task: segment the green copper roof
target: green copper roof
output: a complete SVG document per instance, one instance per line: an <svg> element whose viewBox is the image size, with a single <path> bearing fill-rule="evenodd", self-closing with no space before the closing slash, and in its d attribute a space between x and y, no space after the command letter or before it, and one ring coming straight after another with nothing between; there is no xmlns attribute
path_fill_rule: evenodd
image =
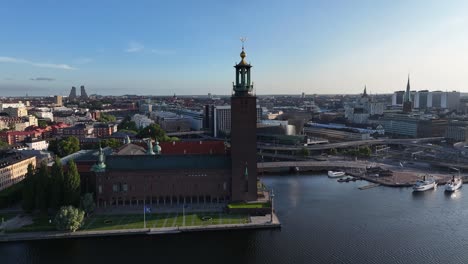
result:
<svg viewBox="0 0 468 264"><path fill-rule="evenodd" d="M182 169L231 169L231 160L229 156L221 155L162 155L158 156L148 155L111 155L106 157L107 170L113 171L124 170L128 171L149 170Z"/></svg>

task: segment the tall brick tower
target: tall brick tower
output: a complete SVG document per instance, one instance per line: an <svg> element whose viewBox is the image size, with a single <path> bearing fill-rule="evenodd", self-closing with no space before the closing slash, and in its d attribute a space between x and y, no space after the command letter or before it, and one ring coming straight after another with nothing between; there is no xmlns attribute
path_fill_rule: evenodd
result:
<svg viewBox="0 0 468 264"><path fill-rule="evenodd" d="M242 52L240 53L241 61L235 66L236 80L233 86L233 94L231 98L231 155L232 165L231 200L236 201L251 201L257 199L257 161L256 130L257 115L256 112L256 97L253 93L253 85L251 81L250 71L252 66L245 61L246 54L242 44Z"/></svg>

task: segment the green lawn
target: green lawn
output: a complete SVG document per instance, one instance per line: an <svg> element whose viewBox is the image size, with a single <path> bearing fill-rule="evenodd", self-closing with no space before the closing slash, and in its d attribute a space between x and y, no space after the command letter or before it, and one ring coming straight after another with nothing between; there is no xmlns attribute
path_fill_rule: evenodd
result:
<svg viewBox="0 0 468 264"><path fill-rule="evenodd" d="M34 217L33 220L33 224L24 226L18 229L13 230L9 230L6 232L28 232L47 231L52 231L56 230L56 226L53 222L53 217L52 219L52 223L49 223L49 217L45 217L41 216L43 217Z"/></svg>
<svg viewBox="0 0 468 264"><path fill-rule="evenodd" d="M232 224L247 223L249 218L245 215L234 215L219 213L189 213L185 214L185 218L181 213L167 213L163 214L146 214L146 227L149 228L175 227L190 226L197 226L223 224ZM87 219L80 230L103 230L126 229L144 228L143 215L132 215L105 215L93 216Z"/></svg>
<svg viewBox="0 0 468 264"><path fill-rule="evenodd" d="M189 213L185 214L185 218L181 213L164 213L160 214L146 214L146 228L178 227L187 226L198 226L224 224L231 224L248 223L248 219L247 215L235 215L220 213ZM124 215L95 215L87 218L79 230L86 231L108 230L131 229L144 228L143 215L126 214ZM49 218L44 216L33 218L34 223L15 230L9 230L6 232L26 232L49 231L55 231L56 228L54 223L49 224Z"/></svg>
<svg viewBox="0 0 468 264"><path fill-rule="evenodd" d="M233 209L244 209L244 208L248 209L257 208L270 208L270 206L271 206L269 202L265 202L267 203L233 203L228 205L228 208Z"/></svg>

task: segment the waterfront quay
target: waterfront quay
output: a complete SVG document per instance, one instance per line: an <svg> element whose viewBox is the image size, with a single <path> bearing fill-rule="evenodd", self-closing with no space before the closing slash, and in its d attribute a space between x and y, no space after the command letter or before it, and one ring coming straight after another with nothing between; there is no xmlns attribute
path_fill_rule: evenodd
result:
<svg viewBox="0 0 468 264"><path fill-rule="evenodd" d="M249 229L265 229L280 228L281 224L275 213L262 216L233 215L211 212L213 213L188 213L184 215L173 213L148 215L143 223L143 215L96 215L88 218L81 229L75 232L49 231L25 232L28 228L23 229L19 229L15 232L0 233L0 242L59 239L97 237L124 236L159 235L184 233L191 232L216 231L238 230ZM46 222L40 227L44 230L53 229L54 227Z"/></svg>
<svg viewBox="0 0 468 264"><path fill-rule="evenodd" d="M268 174L275 174L288 172L298 174L310 172L339 171L344 171L348 175L384 186L393 187L409 187L413 185L425 175L429 175L433 176L439 185L444 184L455 174L446 169L437 168L429 164L421 163L401 164L398 162L385 161L387 162L374 162L366 160L332 160L328 161L292 161L266 162L258 163L258 171L259 175ZM391 172L391 175L385 176L377 176L367 173L367 168L378 167ZM468 176L461 174L462 179L466 184L468 181Z"/></svg>

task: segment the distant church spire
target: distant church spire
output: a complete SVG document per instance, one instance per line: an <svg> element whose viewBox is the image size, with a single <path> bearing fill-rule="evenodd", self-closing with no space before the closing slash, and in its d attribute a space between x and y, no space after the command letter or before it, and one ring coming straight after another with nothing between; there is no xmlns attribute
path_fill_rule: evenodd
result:
<svg viewBox="0 0 468 264"><path fill-rule="evenodd" d="M408 73L408 79L407 84L406 91L404 99L405 102L411 102L411 98L410 85L410 77Z"/></svg>
<svg viewBox="0 0 468 264"><path fill-rule="evenodd" d="M406 113L411 113L412 111L413 104L412 104L410 86L410 78L408 73L408 79L407 84L406 91L404 95L403 102L403 112Z"/></svg>
<svg viewBox="0 0 468 264"><path fill-rule="evenodd" d="M364 90L362 97L367 97L368 96L367 93L366 84Z"/></svg>

